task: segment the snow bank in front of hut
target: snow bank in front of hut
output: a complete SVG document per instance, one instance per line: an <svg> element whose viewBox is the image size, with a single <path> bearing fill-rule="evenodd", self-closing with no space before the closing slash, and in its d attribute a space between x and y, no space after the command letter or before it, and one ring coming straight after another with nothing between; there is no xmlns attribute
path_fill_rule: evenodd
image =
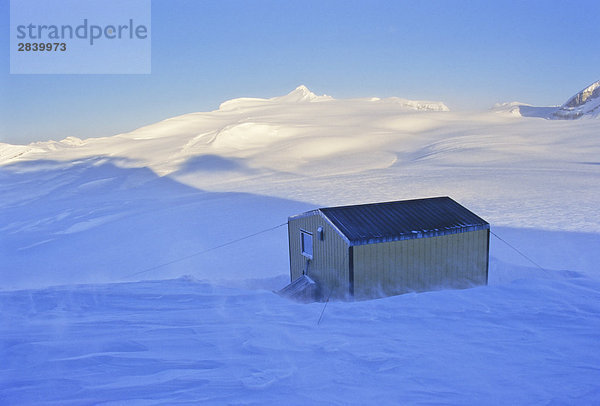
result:
<svg viewBox="0 0 600 406"><path fill-rule="evenodd" d="M324 304L299 304L280 297L267 290L282 281L265 280L263 286L248 287L216 285L191 278L115 284L71 286L1 293L3 348L2 401L8 404L46 404L123 402L130 404L178 403L227 404L237 403L306 405L393 403L494 404L594 404L600 397L597 387L600 356L595 349L599 338L600 290L598 279L557 273L552 277L527 277L507 283L459 291L428 292L355 303L329 302L320 324L316 325ZM525 274L530 270L500 264L495 270Z"/></svg>

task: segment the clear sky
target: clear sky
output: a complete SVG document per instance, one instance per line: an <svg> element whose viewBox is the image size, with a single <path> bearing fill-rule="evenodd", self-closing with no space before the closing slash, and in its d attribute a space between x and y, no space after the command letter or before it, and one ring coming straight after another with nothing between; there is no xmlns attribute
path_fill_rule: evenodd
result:
<svg viewBox="0 0 600 406"><path fill-rule="evenodd" d="M302 83L318 94L328 94L337 98L379 96L392 96L443 101L453 110L490 108L495 102L518 101L539 105L559 105L582 88L600 79L600 54L598 47L600 36L600 2L596 0L576 1L458 1L450 0L426 1L321 0L317 1L245 0L152 0L152 74L141 75L9 75L9 0L0 0L2 67L0 74L0 142L20 143L76 136L82 138L113 135L170 117L191 112L215 110L222 101L241 96L268 97L286 94Z"/></svg>

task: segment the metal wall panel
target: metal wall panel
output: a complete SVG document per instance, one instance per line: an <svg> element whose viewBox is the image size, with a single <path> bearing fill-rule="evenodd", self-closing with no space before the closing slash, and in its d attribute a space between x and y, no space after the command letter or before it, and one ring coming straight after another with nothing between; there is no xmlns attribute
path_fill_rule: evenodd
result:
<svg viewBox="0 0 600 406"><path fill-rule="evenodd" d="M354 267L355 297L360 299L398 294L413 291L422 291L446 288L463 288L487 284L488 238L489 229L432 237L354 246Z"/></svg>
<svg viewBox="0 0 600 406"><path fill-rule="evenodd" d="M308 275L319 284L321 289L320 293L325 299L330 296L335 297L343 297L348 295L349 289L349 274L348 251L349 246L338 232L317 210L308 215L293 217L288 220L288 229L291 281L293 281L302 275L306 264L306 257L302 255L301 236L301 229L313 235L313 257L309 264ZM323 227L323 240L320 239L317 231L318 227Z"/></svg>

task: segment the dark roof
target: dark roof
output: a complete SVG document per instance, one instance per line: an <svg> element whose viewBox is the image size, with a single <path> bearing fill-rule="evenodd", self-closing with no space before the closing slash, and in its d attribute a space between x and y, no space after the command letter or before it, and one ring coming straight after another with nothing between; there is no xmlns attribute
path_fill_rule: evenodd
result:
<svg viewBox="0 0 600 406"><path fill-rule="evenodd" d="M446 197L430 198L327 208L319 209L348 239L352 245L361 245L380 242L436 236L483 229L489 229L489 224L484 220L450 198Z"/></svg>

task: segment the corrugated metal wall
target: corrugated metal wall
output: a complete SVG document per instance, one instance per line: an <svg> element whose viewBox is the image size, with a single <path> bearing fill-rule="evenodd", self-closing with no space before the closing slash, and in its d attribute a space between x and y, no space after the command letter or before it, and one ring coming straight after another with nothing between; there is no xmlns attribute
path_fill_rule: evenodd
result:
<svg viewBox="0 0 600 406"><path fill-rule="evenodd" d="M354 290L356 298L378 297L414 291L422 291L440 288L463 288L487 283L488 249L488 229L441 236L354 246Z"/></svg>
<svg viewBox="0 0 600 406"><path fill-rule="evenodd" d="M290 254L291 281L293 281L301 276L305 267L306 259L302 254L301 237L301 229L313 234L313 258L309 266L308 275L320 285L323 291L320 293L327 298L331 292L331 297L342 297L347 295L349 278L348 271L348 245L331 225L316 211L315 214L288 219L288 231ZM317 231L318 226L323 227L324 237L323 241L320 240Z"/></svg>

